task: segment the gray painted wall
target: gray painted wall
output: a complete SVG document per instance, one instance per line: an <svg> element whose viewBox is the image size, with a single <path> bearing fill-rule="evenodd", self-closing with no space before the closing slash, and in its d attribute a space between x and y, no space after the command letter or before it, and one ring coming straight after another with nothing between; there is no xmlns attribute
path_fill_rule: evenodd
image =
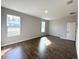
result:
<svg viewBox="0 0 79 59"><path fill-rule="evenodd" d="M15 11L2 7L1 10L1 27L2 25L1 30L1 44L2 46L6 45L11 44L22 41L34 38L42 36L41 35L41 23L42 19L41 18L33 17L35 16L26 15L26 14ZM8 37L7 36L7 25L6 27L7 21L6 23L7 19L7 14L15 15L16 16L20 16L21 18L21 35L20 36ZM48 34L48 24L47 26L48 21L44 20L42 21L46 21L46 33L44 34Z"/></svg>
<svg viewBox="0 0 79 59"><path fill-rule="evenodd" d="M70 22L76 22L77 21L77 17L75 16L67 16L69 17L65 17L60 19L49 21L49 34L52 35L57 36L61 38L64 38L65 39L67 35L66 36L67 32L67 23Z"/></svg>

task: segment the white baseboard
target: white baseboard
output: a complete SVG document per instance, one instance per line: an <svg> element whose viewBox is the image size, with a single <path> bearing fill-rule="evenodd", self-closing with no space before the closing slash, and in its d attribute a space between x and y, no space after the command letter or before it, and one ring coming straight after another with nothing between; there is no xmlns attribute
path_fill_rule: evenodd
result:
<svg viewBox="0 0 79 59"><path fill-rule="evenodd" d="M62 39L69 40L71 40L64 37L56 36L57 35L52 35L50 36L55 36L61 38ZM72 40L70 41L74 41L76 40Z"/></svg>
<svg viewBox="0 0 79 59"><path fill-rule="evenodd" d="M28 38L25 39L14 42L11 42L10 44L10 42L6 44L1 45L1 47L13 44L18 43L24 41L25 41L36 38L41 37L40 36Z"/></svg>
<svg viewBox="0 0 79 59"><path fill-rule="evenodd" d="M67 39L64 37L59 37L62 39Z"/></svg>
<svg viewBox="0 0 79 59"><path fill-rule="evenodd" d="M60 37L62 39L69 40L71 40L63 37ZM74 41L76 40L72 40L70 41Z"/></svg>

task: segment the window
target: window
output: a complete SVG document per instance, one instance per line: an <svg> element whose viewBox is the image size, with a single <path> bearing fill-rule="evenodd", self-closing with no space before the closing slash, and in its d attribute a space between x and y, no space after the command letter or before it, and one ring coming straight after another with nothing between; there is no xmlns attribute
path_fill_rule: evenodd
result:
<svg viewBox="0 0 79 59"><path fill-rule="evenodd" d="M7 14L7 36L9 37L16 36L20 35L20 17L18 16L11 15Z"/></svg>
<svg viewBox="0 0 79 59"><path fill-rule="evenodd" d="M42 21L41 30L41 32L45 32L45 21Z"/></svg>

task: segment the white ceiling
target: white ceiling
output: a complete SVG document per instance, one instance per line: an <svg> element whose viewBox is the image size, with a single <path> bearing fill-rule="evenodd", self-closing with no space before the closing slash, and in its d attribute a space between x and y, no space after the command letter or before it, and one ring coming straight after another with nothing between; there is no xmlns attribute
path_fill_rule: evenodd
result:
<svg viewBox="0 0 79 59"><path fill-rule="evenodd" d="M70 0L2 0L1 3L2 6L7 8L15 10L21 12L34 16L49 20L57 19L62 17L69 16L71 15L68 13L72 12L76 12L77 14L77 0L73 0L73 3L72 4L68 4L66 3ZM46 14L43 12L46 10L48 10L48 13Z"/></svg>

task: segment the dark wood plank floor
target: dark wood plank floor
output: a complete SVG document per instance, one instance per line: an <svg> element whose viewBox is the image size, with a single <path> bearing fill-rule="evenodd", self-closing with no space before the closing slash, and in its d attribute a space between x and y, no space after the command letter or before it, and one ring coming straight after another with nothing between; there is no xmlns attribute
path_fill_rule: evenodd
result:
<svg viewBox="0 0 79 59"><path fill-rule="evenodd" d="M11 45L3 47L2 48L2 53L0 54L2 54L1 58L4 59L77 59L76 50L75 46L75 42L73 41L66 40L51 36L45 36L47 37L43 37L30 40L26 41Z"/></svg>

